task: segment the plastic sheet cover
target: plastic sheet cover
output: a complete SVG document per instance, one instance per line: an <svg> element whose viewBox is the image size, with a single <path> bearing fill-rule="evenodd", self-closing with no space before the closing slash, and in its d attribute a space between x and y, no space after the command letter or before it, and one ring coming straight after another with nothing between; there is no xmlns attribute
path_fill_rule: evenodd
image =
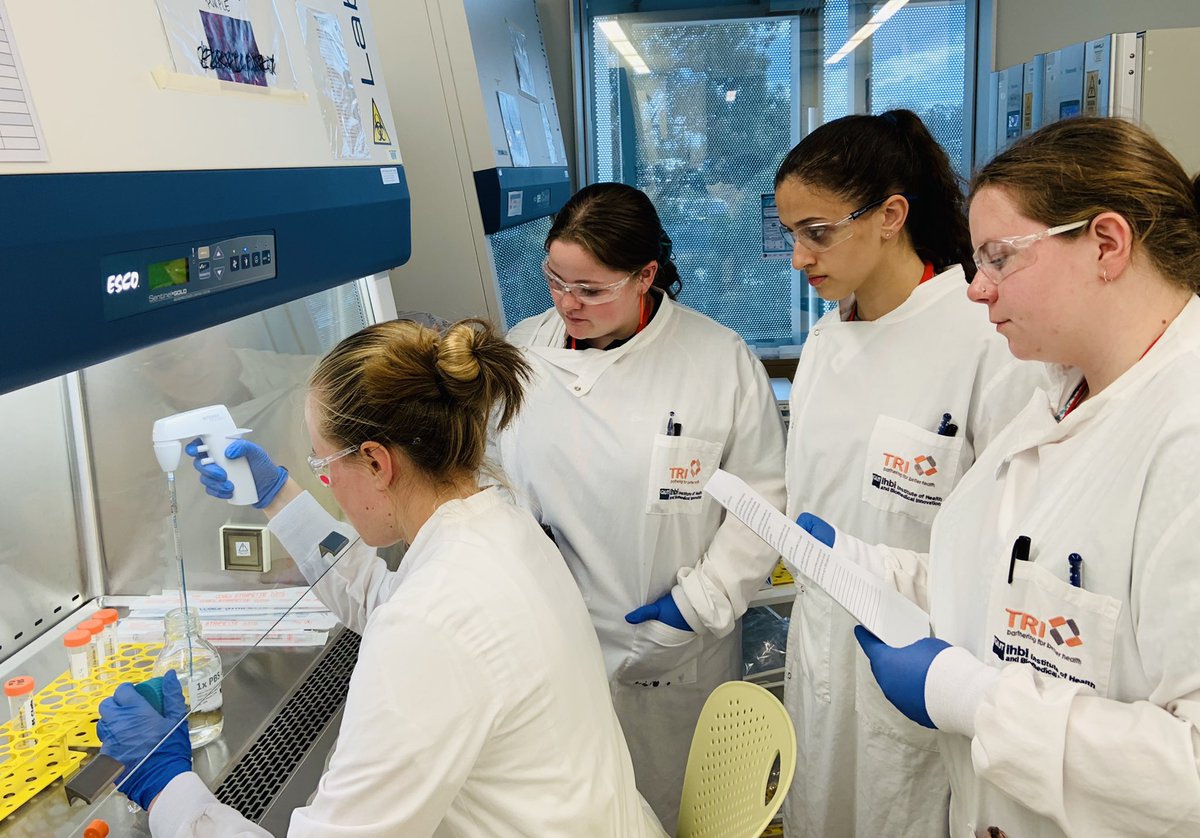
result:
<svg viewBox="0 0 1200 838"><path fill-rule="evenodd" d="M286 40L274 0L157 0L177 72L254 86L294 90L297 85L288 55Z"/></svg>

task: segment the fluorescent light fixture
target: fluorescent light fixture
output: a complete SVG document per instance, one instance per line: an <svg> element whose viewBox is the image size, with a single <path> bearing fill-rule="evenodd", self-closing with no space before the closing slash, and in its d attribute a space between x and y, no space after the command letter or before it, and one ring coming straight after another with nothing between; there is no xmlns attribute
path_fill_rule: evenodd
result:
<svg viewBox="0 0 1200 838"><path fill-rule="evenodd" d="M738 91L735 89L731 89L725 91L725 101L728 103L732 103L736 101Z"/></svg>
<svg viewBox="0 0 1200 838"><path fill-rule="evenodd" d="M614 18L609 18L598 22L597 26L604 34L612 46L630 66L636 74L642 75L650 72L649 67L628 39L618 21Z"/></svg>
<svg viewBox="0 0 1200 838"><path fill-rule="evenodd" d="M885 22L897 13L909 0L888 0L854 35L850 37L844 45L823 63L828 66L838 63L870 36Z"/></svg>

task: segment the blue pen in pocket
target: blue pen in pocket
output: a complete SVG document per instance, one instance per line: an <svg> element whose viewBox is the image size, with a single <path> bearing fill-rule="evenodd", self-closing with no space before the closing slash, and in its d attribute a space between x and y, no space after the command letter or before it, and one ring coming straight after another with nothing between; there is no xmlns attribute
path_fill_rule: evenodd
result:
<svg viewBox="0 0 1200 838"><path fill-rule="evenodd" d="M1069 568L1069 581L1072 587L1082 588L1082 558L1080 554L1076 553L1071 553L1068 558Z"/></svg>

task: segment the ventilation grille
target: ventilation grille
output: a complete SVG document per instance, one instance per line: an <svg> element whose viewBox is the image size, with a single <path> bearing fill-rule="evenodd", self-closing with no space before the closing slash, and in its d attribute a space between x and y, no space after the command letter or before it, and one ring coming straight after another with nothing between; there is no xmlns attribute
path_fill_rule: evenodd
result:
<svg viewBox="0 0 1200 838"><path fill-rule="evenodd" d="M344 702L352 672L356 664L361 637L350 630L344 630L312 671L215 791L216 798L256 823L261 819L306 755L312 745Z"/></svg>

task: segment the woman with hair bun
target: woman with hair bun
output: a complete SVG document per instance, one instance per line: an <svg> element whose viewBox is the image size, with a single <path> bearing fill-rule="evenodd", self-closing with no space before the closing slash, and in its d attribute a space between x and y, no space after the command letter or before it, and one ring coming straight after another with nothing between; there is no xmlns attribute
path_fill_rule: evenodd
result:
<svg viewBox="0 0 1200 838"><path fill-rule="evenodd" d="M683 283L671 256L671 243L648 196L621 183L598 183L579 190L558 213L547 237L543 271L554 307L513 327L508 338L524 348L535 373L525 411L497 440L498 460L518 495L556 541L587 602L604 652L613 699L632 753L639 788L673 833L689 747L702 704L715 685L741 677L740 617L778 557L701 489L718 467L737 475L781 507L783 435L778 409L763 366L735 332L674 301Z"/></svg>
<svg viewBox="0 0 1200 838"><path fill-rule="evenodd" d="M560 555L532 517L495 489L477 484L491 416L503 427L517 417L531 370L519 352L482 321L462 321L440 332L402 320L367 327L344 340L319 363L310 380L306 414L313 451L308 464L339 502L352 527L333 518L257 445L240 439L229 446L227 456L247 458L272 531L289 550L323 602L362 639L335 752L311 802L291 815L290 836L431 835L663 836L653 814L636 792L630 757L607 691L603 659L584 603ZM123 685L101 706L101 749L128 766L117 788L148 810L154 836L268 835L215 798L191 768L185 703L173 673L163 680L165 715L160 715L130 684ZM222 468L202 463L195 441L187 447L210 495L228 498L233 490ZM370 548L401 542L409 547L398 570L392 572ZM332 533L350 544L339 557L322 555Z"/></svg>
<svg viewBox="0 0 1200 838"><path fill-rule="evenodd" d="M774 180L780 221L793 244L792 262L825 301L838 303L810 331L793 380L787 453L788 516L807 510L863 539L924 551L935 514L958 480L990 440L1027 400L1044 375L1039 366L1015 361L980 309L968 300L966 281L974 273L963 193L948 157L915 113L897 109L878 116L853 114L815 129L785 157ZM851 838L864 835L945 835L949 784L934 734L903 717L882 696L853 637L854 618L800 573L789 629L784 699L797 730L799 768L783 808L786 832L797 838Z"/></svg>

